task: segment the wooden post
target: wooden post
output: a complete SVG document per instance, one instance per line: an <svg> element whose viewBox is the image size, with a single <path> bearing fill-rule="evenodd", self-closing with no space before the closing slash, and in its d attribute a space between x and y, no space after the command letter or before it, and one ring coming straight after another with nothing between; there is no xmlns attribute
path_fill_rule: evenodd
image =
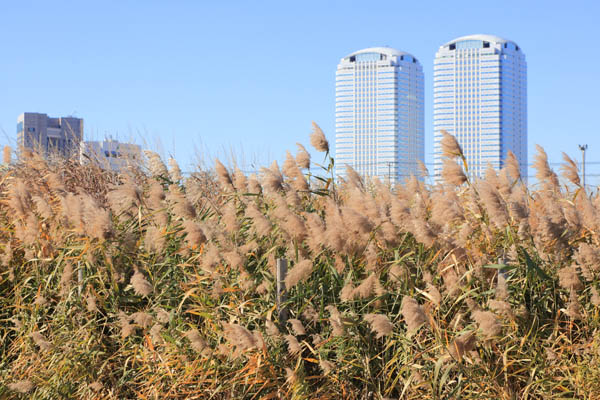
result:
<svg viewBox="0 0 600 400"><path fill-rule="evenodd" d="M498 282L502 281L506 282L507 277L508 277L505 269L503 268L499 268L497 271L498 274L497 279ZM507 260L504 256L498 258L498 264L502 265L506 265L507 264Z"/></svg>
<svg viewBox="0 0 600 400"><path fill-rule="evenodd" d="M288 318L288 311L283 305L287 298L287 295L285 285L285 280L287 272L288 263L287 259L280 258L276 260L276 270L277 290L276 297L278 314L280 323L285 323Z"/></svg>

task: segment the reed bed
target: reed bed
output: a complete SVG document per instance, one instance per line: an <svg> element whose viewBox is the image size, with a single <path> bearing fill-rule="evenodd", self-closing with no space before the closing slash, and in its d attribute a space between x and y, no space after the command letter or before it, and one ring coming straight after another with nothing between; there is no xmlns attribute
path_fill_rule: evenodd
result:
<svg viewBox="0 0 600 400"><path fill-rule="evenodd" d="M600 198L583 191L576 164L566 156L560 180L540 147L535 160L537 188L529 190L512 154L501 171L488 170L483 179L472 179L457 140L446 134L442 143L446 159L439 183L424 185L426 171L393 188L375 179L366 181L349 168L345 180L334 180L329 144L316 124L309 142L324 156L315 163L301 144L295 156L288 152L281 169L276 162L250 177L217 161L213 171L199 171L184 178L174 159L165 164L156 153L147 153L148 166L117 175L67 161L47 162L33 153L0 172L1 201L0 206L0 398L163 399L333 399L475 399L600 398L599 279ZM276 304L275 262L285 257L291 265L286 278L288 321L279 320Z"/></svg>

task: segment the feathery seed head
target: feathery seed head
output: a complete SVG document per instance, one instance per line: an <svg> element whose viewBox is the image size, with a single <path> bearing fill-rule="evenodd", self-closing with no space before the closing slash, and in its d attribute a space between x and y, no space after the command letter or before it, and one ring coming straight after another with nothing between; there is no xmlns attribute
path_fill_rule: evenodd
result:
<svg viewBox="0 0 600 400"><path fill-rule="evenodd" d="M323 132L319 126L314 122L312 122L312 126L313 130L310 136L310 141L312 146L318 151L328 153L329 151L329 144Z"/></svg>
<svg viewBox="0 0 600 400"><path fill-rule="evenodd" d="M442 150L443 156L450 159L457 157L463 157L463 153L462 149L457 140L456 137L450 134L446 130L441 130L442 138L440 143Z"/></svg>

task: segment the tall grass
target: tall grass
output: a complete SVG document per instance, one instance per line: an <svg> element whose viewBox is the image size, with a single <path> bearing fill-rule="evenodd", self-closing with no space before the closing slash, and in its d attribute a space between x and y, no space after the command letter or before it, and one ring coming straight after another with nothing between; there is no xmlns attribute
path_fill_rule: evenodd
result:
<svg viewBox="0 0 600 400"><path fill-rule="evenodd" d="M69 398L221 399L328 398L369 399L530 398L600 398L598 292L600 213L598 195L588 195L581 186L576 164L565 155L564 186L539 147L535 163L540 188L528 190L512 154L501 171L488 170L484 179L469 179L468 166L456 139L446 134L442 143L446 158L440 183L428 187L419 176L393 188L375 180L366 181L349 168L346 180L335 183L328 142L316 124L310 143L324 154L324 162L314 163L301 145L296 156L289 153L281 169L275 162L256 176L229 170L217 160L214 171L197 172L184 179L174 159L167 167L159 157L148 153L149 170L133 169L119 176L67 161L47 162L33 153L1 172L0 363L0 397L46 399ZM286 278L288 321L279 321L275 296L275 259L288 258L291 267Z"/></svg>

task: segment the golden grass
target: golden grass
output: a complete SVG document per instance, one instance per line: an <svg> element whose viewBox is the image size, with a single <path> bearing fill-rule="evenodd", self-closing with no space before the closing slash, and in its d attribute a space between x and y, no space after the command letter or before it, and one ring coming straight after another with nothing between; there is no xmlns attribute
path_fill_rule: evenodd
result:
<svg viewBox="0 0 600 400"><path fill-rule="evenodd" d="M313 164L302 145L296 157L288 156L281 172L277 163L250 178L217 162L215 172L197 172L184 179L174 159L167 168L156 154L150 154L150 172L135 168L120 176L67 161L48 163L34 154L0 172L2 199L0 206L0 398L165 399L210 398L220 399L331 398L368 399L479 398L600 398L600 297L597 290L600 267L600 199L581 190L575 164L567 157L564 172L570 186L561 185L541 149L535 163L541 181L538 190L528 190L512 157L504 171L487 171L485 179L468 181L461 149L452 137L445 137L447 160L442 183L429 187L416 177L392 189L375 180L366 182L350 170L347 182L333 182L333 160L327 152L324 166ZM275 258L290 260L286 308L291 316L287 324L279 320L275 304ZM330 147L316 124L310 142L325 153Z"/></svg>

